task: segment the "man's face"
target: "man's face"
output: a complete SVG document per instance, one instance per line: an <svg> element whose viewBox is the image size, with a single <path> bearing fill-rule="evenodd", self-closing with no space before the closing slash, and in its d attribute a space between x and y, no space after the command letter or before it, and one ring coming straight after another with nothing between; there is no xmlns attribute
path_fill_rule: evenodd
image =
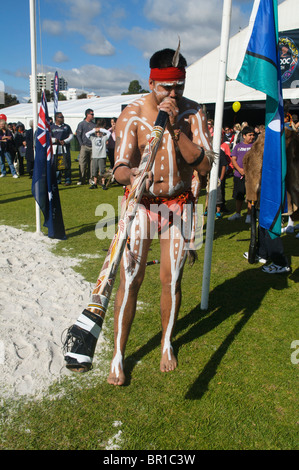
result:
<svg viewBox="0 0 299 470"><path fill-rule="evenodd" d="M59 126L60 125L64 122L64 116L61 114L57 114L56 117L56 122Z"/></svg>
<svg viewBox="0 0 299 470"><path fill-rule="evenodd" d="M91 122L94 118L94 114L95 113L91 112L87 114L86 119L87 122Z"/></svg>
<svg viewBox="0 0 299 470"><path fill-rule="evenodd" d="M253 143L254 139L255 136L253 132L251 133L251 132L243 135L243 137L244 143L247 144Z"/></svg>
<svg viewBox="0 0 299 470"><path fill-rule="evenodd" d="M154 81L150 79L149 84L150 88L153 92L158 105L166 98L169 97L176 100L177 103L182 97L184 90L185 85L185 81L175 81L167 82L169 81L162 82Z"/></svg>

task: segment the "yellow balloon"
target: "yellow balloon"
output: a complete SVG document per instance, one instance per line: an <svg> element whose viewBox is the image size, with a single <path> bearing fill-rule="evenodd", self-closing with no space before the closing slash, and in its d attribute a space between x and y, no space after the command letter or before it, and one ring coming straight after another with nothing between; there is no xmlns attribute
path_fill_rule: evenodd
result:
<svg viewBox="0 0 299 470"><path fill-rule="evenodd" d="M234 102L232 106L233 109L236 113L240 110L241 106L240 102Z"/></svg>

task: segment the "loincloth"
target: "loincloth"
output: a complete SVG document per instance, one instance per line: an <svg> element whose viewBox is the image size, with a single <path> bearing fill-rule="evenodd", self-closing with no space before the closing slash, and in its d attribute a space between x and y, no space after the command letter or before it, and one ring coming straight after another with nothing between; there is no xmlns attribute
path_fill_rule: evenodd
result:
<svg viewBox="0 0 299 470"><path fill-rule="evenodd" d="M156 224L159 235L172 226L175 219L182 216L185 205L191 205L192 210L195 203L195 198L191 190L188 190L174 197L146 196L142 196L139 206L146 211L150 221ZM130 192L126 187L124 196L127 198Z"/></svg>

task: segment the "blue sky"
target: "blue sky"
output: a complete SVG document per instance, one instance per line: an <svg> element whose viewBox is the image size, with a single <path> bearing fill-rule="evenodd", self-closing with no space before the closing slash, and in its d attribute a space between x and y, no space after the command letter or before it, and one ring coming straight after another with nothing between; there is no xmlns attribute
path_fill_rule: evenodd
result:
<svg viewBox="0 0 299 470"><path fill-rule="evenodd" d="M221 28L223 1L216 0L113 0L113 2L100 0L36 0L37 28L37 71L56 71L68 81L69 86L95 92L101 96L114 95L127 91L130 81L137 79L143 87L147 88L149 69L149 58L154 52L165 47L176 48L179 36L181 40L181 52L187 58L188 66L219 45ZM6 3L1 15L1 30L4 46L1 53L0 79L5 84L5 91L17 95L20 102L29 96L29 76L31 70L29 0L15 0ZM247 26L254 0L233 0L231 28L231 35L235 34L239 29Z"/></svg>

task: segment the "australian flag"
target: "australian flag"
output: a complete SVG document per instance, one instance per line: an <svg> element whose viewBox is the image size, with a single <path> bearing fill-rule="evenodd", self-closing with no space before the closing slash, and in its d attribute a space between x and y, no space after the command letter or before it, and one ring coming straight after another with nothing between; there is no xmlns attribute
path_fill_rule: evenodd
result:
<svg viewBox="0 0 299 470"><path fill-rule="evenodd" d="M56 170L52 148L52 143L48 113L47 102L43 91L40 106L38 120L38 127L35 140L36 149L33 175L32 182L32 193L44 216L44 226L48 228L48 237L62 240L66 239L65 231L56 176Z"/></svg>

